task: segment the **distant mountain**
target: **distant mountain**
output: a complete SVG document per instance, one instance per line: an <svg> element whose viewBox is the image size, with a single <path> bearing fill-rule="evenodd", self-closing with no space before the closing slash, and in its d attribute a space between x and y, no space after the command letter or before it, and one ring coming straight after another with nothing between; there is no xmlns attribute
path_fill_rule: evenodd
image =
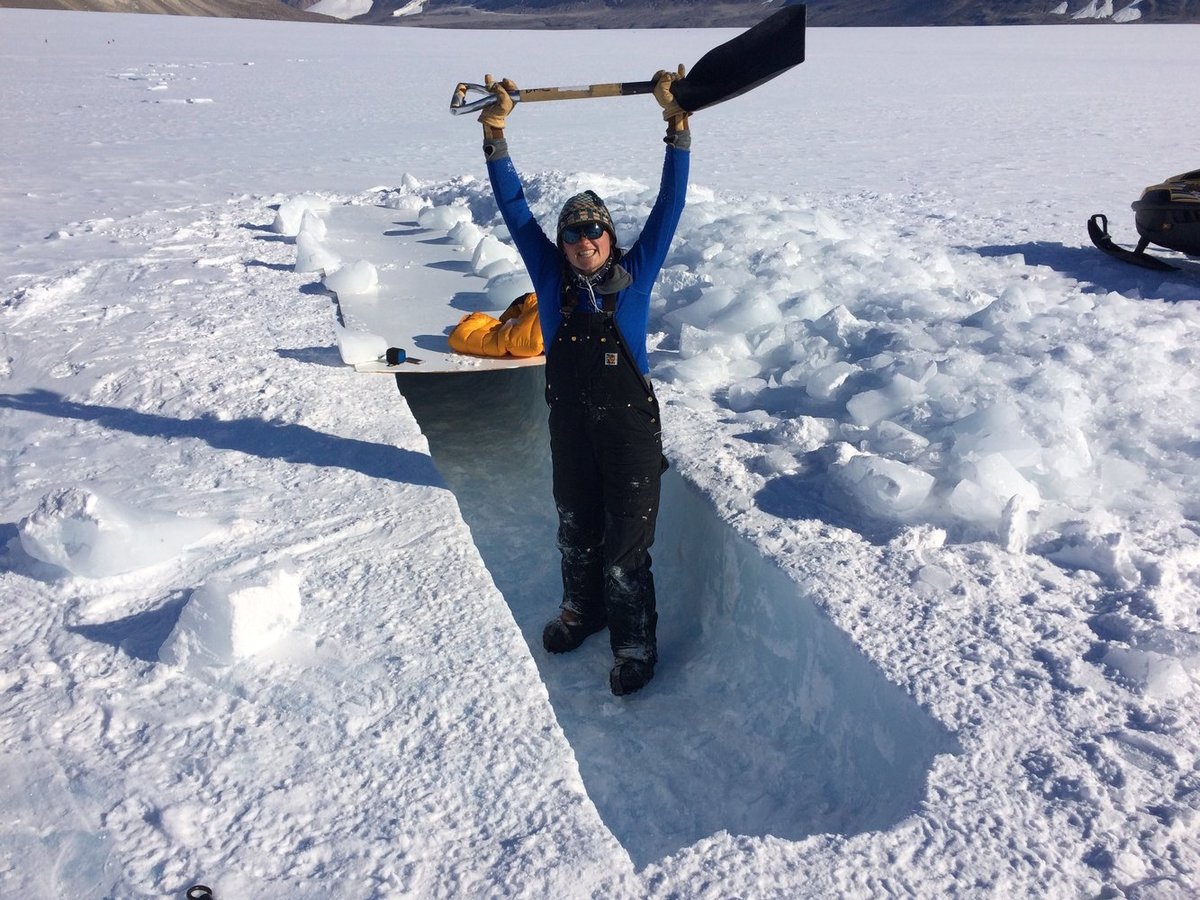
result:
<svg viewBox="0 0 1200 900"><path fill-rule="evenodd" d="M280 0L0 0L0 8L14 8L160 14L257 19L303 21L335 23L341 20L327 16L310 13L303 8L312 2L287 3Z"/></svg>
<svg viewBox="0 0 1200 900"><path fill-rule="evenodd" d="M350 20L362 23L484 28L489 27L585 27L592 28L746 26L756 23L772 10L790 4L789 0L538 0L373 0L368 11ZM1200 0L808 0L808 18L811 26L896 26L1003 25L1103 23L1169 23L1200 22ZM306 0L284 0L299 6Z"/></svg>
<svg viewBox="0 0 1200 900"><path fill-rule="evenodd" d="M296 20L443 27L496 28L746 27L764 18L770 11L789 4L789 0L0 0L0 7L89 10ZM808 0L809 23L813 26L903 26L1158 23L1200 23L1200 0ZM308 12L317 2L323 15Z"/></svg>

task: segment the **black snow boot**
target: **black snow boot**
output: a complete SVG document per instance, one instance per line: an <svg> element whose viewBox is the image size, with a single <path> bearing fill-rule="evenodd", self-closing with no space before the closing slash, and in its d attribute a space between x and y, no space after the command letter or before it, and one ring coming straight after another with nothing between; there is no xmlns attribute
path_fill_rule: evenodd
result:
<svg viewBox="0 0 1200 900"><path fill-rule="evenodd" d="M618 657L610 673L610 687L613 694L619 696L633 693L641 689L653 678L654 670L654 662L632 659L626 659Z"/></svg>
<svg viewBox="0 0 1200 900"><path fill-rule="evenodd" d="M565 610L560 615L546 624L543 633L543 645L548 652L557 654L572 651L579 647L587 637L605 628L605 622L587 622L570 610Z"/></svg>

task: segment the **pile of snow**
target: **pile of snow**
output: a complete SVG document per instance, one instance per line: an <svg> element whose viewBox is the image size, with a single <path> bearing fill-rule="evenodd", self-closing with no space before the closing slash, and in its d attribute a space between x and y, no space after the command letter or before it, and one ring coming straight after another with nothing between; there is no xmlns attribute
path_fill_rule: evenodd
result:
<svg viewBox="0 0 1200 900"><path fill-rule="evenodd" d="M301 611L300 586L303 580L295 566L287 562L274 564L255 559L240 563L211 577L191 595L171 633L160 649L158 658L166 664L187 668L226 666L261 653L289 635L298 624Z"/></svg>
<svg viewBox="0 0 1200 900"><path fill-rule="evenodd" d="M67 487L52 491L43 497L34 511L20 520L18 531L21 547L33 558L59 567L74 575L91 578L100 578L127 573L168 561L212 534L218 527L216 520L206 517L186 518L177 514L139 509L85 488Z"/></svg>

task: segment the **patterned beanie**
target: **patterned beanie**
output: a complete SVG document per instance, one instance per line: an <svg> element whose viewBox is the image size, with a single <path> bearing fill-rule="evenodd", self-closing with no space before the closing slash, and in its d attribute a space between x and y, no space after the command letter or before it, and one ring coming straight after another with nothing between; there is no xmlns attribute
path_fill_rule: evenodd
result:
<svg viewBox="0 0 1200 900"><path fill-rule="evenodd" d="M564 229L571 226L593 222L601 224L609 233L615 247L616 243L615 229L610 214L603 201L595 192L589 190L574 196L567 200L560 213L557 228L558 242L561 246L561 236Z"/></svg>

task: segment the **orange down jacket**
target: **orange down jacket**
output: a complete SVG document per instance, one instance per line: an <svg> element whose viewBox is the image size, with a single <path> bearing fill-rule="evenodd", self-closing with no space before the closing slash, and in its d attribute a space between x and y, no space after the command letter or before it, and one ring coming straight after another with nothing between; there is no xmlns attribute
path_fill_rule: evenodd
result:
<svg viewBox="0 0 1200 900"><path fill-rule="evenodd" d="M516 357L531 357L543 353L543 344L538 315L536 294L530 292L515 300L498 319L481 312L473 312L462 318L449 337L450 347L457 352L490 357L502 357L508 355Z"/></svg>

